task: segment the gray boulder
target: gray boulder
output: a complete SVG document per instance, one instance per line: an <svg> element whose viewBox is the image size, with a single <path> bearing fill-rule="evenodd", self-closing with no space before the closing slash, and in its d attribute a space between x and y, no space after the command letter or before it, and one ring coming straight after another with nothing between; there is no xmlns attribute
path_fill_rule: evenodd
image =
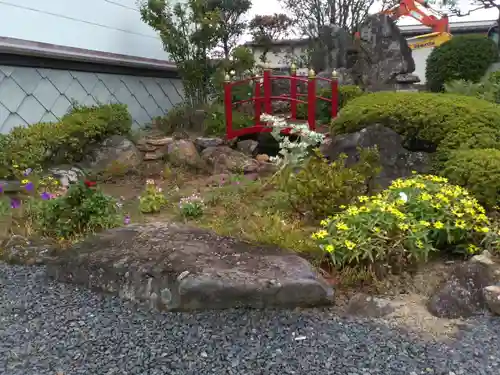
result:
<svg viewBox="0 0 500 375"><path fill-rule="evenodd" d="M246 307L260 308L274 306L307 306L331 304L333 300L333 291L307 261L293 252L273 247L253 245L233 238L219 236L209 231L177 224L161 223L151 223L144 225L133 225L107 231L86 239L64 252L55 260L49 263L47 269L48 275L60 281L78 284L119 295L123 298L148 305L152 308L168 310L189 310Z"/></svg>
<svg viewBox="0 0 500 375"><path fill-rule="evenodd" d="M389 186L392 181L398 178L411 176L413 171L420 173L428 173L430 165L430 154L423 152L415 152L407 150L403 145L404 141L403 137L391 129L380 125L372 125L358 132L338 136L325 141L320 148L321 152L330 160L334 160L341 154L347 154L347 165L351 165L359 160L359 152L358 148L368 148L377 147L380 155L380 160L381 172L374 182L376 184L385 187Z"/></svg>
<svg viewBox="0 0 500 375"><path fill-rule="evenodd" d="M433 315L443 318L463 318L472 316L485 310L486 308L486 303L483 292L483 289L492 284L494 279L490 268L485 264L478 262L468 262L466 263L458 264L452 271L446 282L439 286L428 302L428 309Z"/></svg>
<svg viewBox="0 0 500 375"><path fill-rule="evenodd" d="M126 170L131 170L138 167L143 162L143 157L141 153L132 141L123 136L115 135L95 145L90 146L86 151L84 160L82 161L82 165L96 173L106 171L114 168L117 166Z"/></svg>

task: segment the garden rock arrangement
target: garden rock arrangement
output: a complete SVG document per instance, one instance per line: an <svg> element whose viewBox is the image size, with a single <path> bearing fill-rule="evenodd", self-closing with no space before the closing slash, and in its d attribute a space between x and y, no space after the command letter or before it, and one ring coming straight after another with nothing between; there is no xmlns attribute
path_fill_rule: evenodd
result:
<svg viewBox="0 0 500 375"><path fill-rule="evenodd" d="M216 309L238 307L299 306L325 305L333 303L334 293L330 286L318 275L307 261L295 254L278 248L253 245L231 238L218 236L208 231L176 224L153 223L145 225L135 225L106 231L87 239L61 254L56 260L48 265L48 274L60 281L74 283L119 295L123 298L146 304L153 308L172 310Z"/></svg>
<svg viewBox="0 0 500 375"><path fill-rule="evenodd" d="M492 256L488 251L484 251L482 254L474 256L469 262L459 264L453 269L446 282L439 286L429 301L428 306L429 311L434 315L438 317L451 318L460 318L469 317L482 312L488 308L494 313L500 315L500 260Z"/></svg>

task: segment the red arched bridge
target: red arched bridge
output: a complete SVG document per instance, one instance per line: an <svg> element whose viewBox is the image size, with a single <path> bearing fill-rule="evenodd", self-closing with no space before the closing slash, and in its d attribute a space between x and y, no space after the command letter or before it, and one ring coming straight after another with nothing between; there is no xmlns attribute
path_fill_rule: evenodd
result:
<svg viewBox="0 0 500 375"><path fill-rule="evenodd" d="M307 105L307 122L310 130L316 130L316 104L317 100L321 100L331 103L331 117L336 118L338 110L338 81L335 70L331 79L316 76L315 72L311 69L307 77L297 76L295 67L292 64L291 75L272 75L271 69L265 69L262 76L256 76L236 81L232 81L229 75L226 75L224 85L224 96L226 131L226 135L227 139L231 139L241 136L255 133L266 132L271 132L272 128L260 120L261 115L264 113L272 115L272 101L286 101L290 102L290 116L286 119L290 122L304 122L297 119L297 106L299 102ZM233 109L236 105L245 103L248 102L254 102L254 126L241 129L233 129ZM254 90L253 96L247 99L233 102L232 89L236 85L253 84ZM272 96L272 81L280 79L287 80L290 82L290 95ZM329 82L331 87L332 92L331 99L323 97L317 95L316 90L317 79ZM304 82L307 86L307 94L298 93L297 82ZM291 130L286 128L285 132Z"/></svg>

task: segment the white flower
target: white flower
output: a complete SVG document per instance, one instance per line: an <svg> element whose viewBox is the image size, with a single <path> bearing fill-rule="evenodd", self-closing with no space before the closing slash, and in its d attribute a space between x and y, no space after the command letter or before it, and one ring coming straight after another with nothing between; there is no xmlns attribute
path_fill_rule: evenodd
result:
<svg viewBox="0 0 500 375"><path fill-rule="evenodd" d="M401 200L405 202L405 204L408 200L408 198L407 194L403 193L405 192L400 192L399 195Z"/></svg>

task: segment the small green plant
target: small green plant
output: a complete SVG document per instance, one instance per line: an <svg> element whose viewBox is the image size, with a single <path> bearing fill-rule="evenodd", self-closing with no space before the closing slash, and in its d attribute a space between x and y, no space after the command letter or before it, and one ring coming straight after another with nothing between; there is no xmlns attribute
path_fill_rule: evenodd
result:
<svg viewBox="0 0 500 375"><path fill-rule="evenodd" d="M500 103L500 84L496 82L487 80L483 82L476 83L468 81L462 80L452 81L444 85L446 93L457 94L476 97L485 100L495 103Z"/></svg>
<svg viewBox="0 0 500 375"><path fill-rule="evenodd" d="M179 208L182 216L186 218L198 218L202 216L204 212L204 202L202 198L197 194L192 194L191 196L182 198L179 203Z"/></svg>
<svg viewBox="0 0 500 375"><path fill-rule="evenodd" d="M445 178L431 175L420 176L416 175L412 178L395 180L389 188L376 196L361 196L358 203L345 207L343 211L322 221L323 229L313 234L313 238L328 255L333 265L337 268L382 265L390 269L427 261L432 253L443 251L453 252L468 256L482 251L479 247L487 234L491 232L491 224L485 213L485 209L464 189L456 185L449 184Z"/></svg>
<svg viewBox="0 0 500 375"><path fill-rule="evenodd" d="M204 131L205 135L210 136L222 136L226 134L226 129L225 110L224 105L215 103L211 105L207 110L206 118L204 124ZM234 130L249 127L254 125L254 119L247 114L234 110L233 111L232 126Z"/></svg>
<svg viewBox="0 0 500 375"><path fill-rule="evenodd" d="M160 212L161 209L166 206L167 200L161 188L157 186L154 180L148 179L146 182L146 186L143 192L139 198L139 208L140 212L147 214L155 213Z"/></svg>
<svg viewBox="0 0 500 375"><path fill-rule="evenodd" d="M377 149L365 149L360 151L360 158L354 165L346 166L347 155L341 155L333 162L328 161L317 149L312 157L307 159L302 168L296 173L290 170L285 171L280 181L281 189L286 195L291 206L296 210L302 213L312 213L314 218L321 218L339 211L340 206L349 204L358 196L369 193L373 188L373 178L377 176L380 171L379 164L379 155Z"/></svg>
<svg viewBox="0 0 500 375"><path fill-rule="evenodd" d="M39 232L43 235L64 239L70 239L82 235L120 226L124 221L120 202L110 196L105 194L91 181L81 181L76 184L70 186L64 194L59 196L54 195L47 192L40 194L41 199L33 203L33 211L34 225Z"/></svg>

